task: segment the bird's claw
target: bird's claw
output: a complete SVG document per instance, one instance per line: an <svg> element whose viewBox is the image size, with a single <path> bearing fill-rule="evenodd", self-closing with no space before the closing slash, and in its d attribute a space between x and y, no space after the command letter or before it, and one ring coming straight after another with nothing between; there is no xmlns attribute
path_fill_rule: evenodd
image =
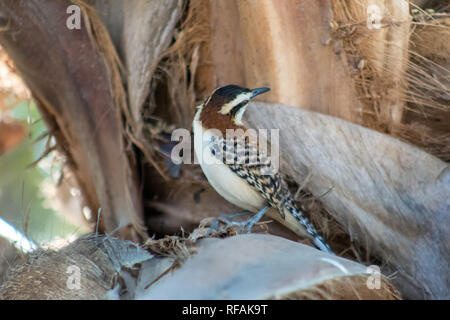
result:
<svg viewBox="0 0 450 320"><path fill-rule="evenodd" d="M214 220L207 232L207 237L214 231L219 232L219 223L221 222L225 224L225 230L235 226L239 227L240 233L246 228L249 235L252 228L262 217L269 207L266 206L248 220L239 222L230 220L232 218L250 214L252 213L247 211L247 212L232 214L225 215L221 216Z"/></svg>
<svg viewBox="0 0 450 320"><path fill-rule="evenodd" d="M241 221L243 222L233 221L229 219L246 215L251 214L251 212L240 212L242 213L229 214L223 215L215 219L212 223L207 232L206 236L208 236L213 232L220 233L220 223L224 223L225 227L226 232L229 228L237 226L241 232L246 225L248 221Z"/></svg>

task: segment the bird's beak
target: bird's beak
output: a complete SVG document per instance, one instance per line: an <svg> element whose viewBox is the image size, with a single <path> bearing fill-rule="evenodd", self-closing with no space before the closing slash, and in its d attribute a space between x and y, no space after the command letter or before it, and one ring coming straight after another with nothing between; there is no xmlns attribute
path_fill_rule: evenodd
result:
<svg viewBox="0 0 450 320"><path fill-rule="evenodd" d="M252 99L257 96L266 92L270 91L270 88L264 87L260 88L253 89L251 90L252 94L251 100Z"/></svg>

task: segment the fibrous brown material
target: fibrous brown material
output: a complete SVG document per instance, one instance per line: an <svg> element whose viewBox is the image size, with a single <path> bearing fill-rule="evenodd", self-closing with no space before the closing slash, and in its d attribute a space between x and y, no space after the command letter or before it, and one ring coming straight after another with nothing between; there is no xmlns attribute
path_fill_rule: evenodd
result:
<svg viewBox="0 0 450 320"><path fill-rule="evenodd" d="M382 0L368 1L370 0L354 1L332 1L334 18L336 24L335 37L340 40L350 67L349 71L354 70L354 77L360 100L367 109L366 113L375 113L377 121L389 127L402 122L403 112L405 105L405 95L407 83L405 79L405 73L408 66L408 51L410 28L410 21L408 1L402 0L398 1ZM370 121L364 120L370 127Z"/></svg>
<svg viewBox="0 0 450 320"><path fill-rule="evenodd" d="M410 45L411 58L407 76L409 84L408 96L409 108L404 125L395 129L394 134L419 146L429 152L448 162L450 161L450 47L448 39L450 38L450 19L448 13L436 13L436 18L428 13L419 13L415 19Z"/></svg>
<svg viewBox="0 0 450 320"><path fill-rule="evenodd" d="M435 12L431 9L423 10L417 5L427 8L431 7L448 11L449 7L437 1L420 1L416 3L404 1L388 1L383 0L365 1L332 1L335 23L335 38L342 43L360 100L364 106L363 125L385 132L414 144L448 162L449 121L448 94L449 90L448 76L450 72L448 41L449 28L445 12ZM409 16L412 8L413 17Z"/></svg>
<svg viewBox="0 0 450 320"><path fill-rule="evenodd" d="M100 236L86 235L78 239L66 247L58 251L38 249L27 256L25 261L14 264L9 271L5 281L0 287L0 300L7 300L34 300L48 299L57 300L80 299L105 299L108 291L116 287L122 269L132 268L136 264L151 258L151 255L132 242Z"/></svg>
<svg viewBox="0 0 450 320"><path fill-rule="evenodd" d="M434 61L439 62L445 66L450 64L450 43L447 41L450 36L450 17L442 16L444 17L417 24L412 35L411 44L412 49L419 54Z"/></svg>
<svg viewBox="0 0 450 320"><path fill-rule="evenodd" d="M326 280L310 288L275 297L276 299L309 300L399 300L400 296L396 289L392 285L386 277L381 276L380 281L380 285L378 289L369 288L367 284L370 280L370 275L354 275L350 276L338 277L330 280Z"/></svg>
<svg viewBox="0 0 450 320"><path fill-rule="evenodd" d="M6 238L0 237L0 285L2 284L10 267L15 263L23 259L23 254L12 245Z"/></svg>

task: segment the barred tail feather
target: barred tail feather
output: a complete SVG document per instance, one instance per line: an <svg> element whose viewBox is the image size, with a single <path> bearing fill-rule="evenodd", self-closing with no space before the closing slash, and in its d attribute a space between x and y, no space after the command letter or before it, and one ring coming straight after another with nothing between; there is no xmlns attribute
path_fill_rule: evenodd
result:
<svg viewBox="0 0 450 320"><path fill-rule="evenodd" d="M326 252L330 254L335 255L334 253L329 246L323 239L320 235L317 235L317 237L315 237L313 241L315 246L320 250Z"/></svg>
<svg viewBox="0 0 450 320"><path fill-rule="evenodd" d="M313 241L313 244L320 250L334 255L334 253L329 246L324 240L317 232L316 230L309 221L303 214L302 212L294 208L291 208L291 212L293 216L297 219L311 237Z"/></svg>

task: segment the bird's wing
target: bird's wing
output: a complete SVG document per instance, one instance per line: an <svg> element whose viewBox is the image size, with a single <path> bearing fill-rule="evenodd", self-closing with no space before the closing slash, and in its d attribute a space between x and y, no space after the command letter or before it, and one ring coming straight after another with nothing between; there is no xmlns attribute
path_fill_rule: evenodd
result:
<svg viewBox="0 0 450 320"><path fill-rule="evenodd" d="M273 160L262 151L258 149L257 144L247 137L234 136L236 137L226 138L220 137L216 138L213 144L214 152L219 159L220 157L227 166L241 178L246 180L248 184L258 190L271 206L277 208L284 219L284 209L296 209L295 203L286 183L279 171L275 171L271 165Z"/></svg>
<svg viewBox="0 0 450 320"><path fill-rule="evenodd" d="M236 136L229 138L215 137L211 145L214 155L225 164L240 177L246 180L248 184L257 189L268 202L270 206L277 208L284 220L286 212L293 216L298 223L305 229L308 235L312 238L315 245L321 250L329 253L333 253L328 245L318 233L302 212L298 210L286 183L279 172L274 170L271 165L271 158L267 157L263 151L259 149L257 144L247 137Z"/></svg>

